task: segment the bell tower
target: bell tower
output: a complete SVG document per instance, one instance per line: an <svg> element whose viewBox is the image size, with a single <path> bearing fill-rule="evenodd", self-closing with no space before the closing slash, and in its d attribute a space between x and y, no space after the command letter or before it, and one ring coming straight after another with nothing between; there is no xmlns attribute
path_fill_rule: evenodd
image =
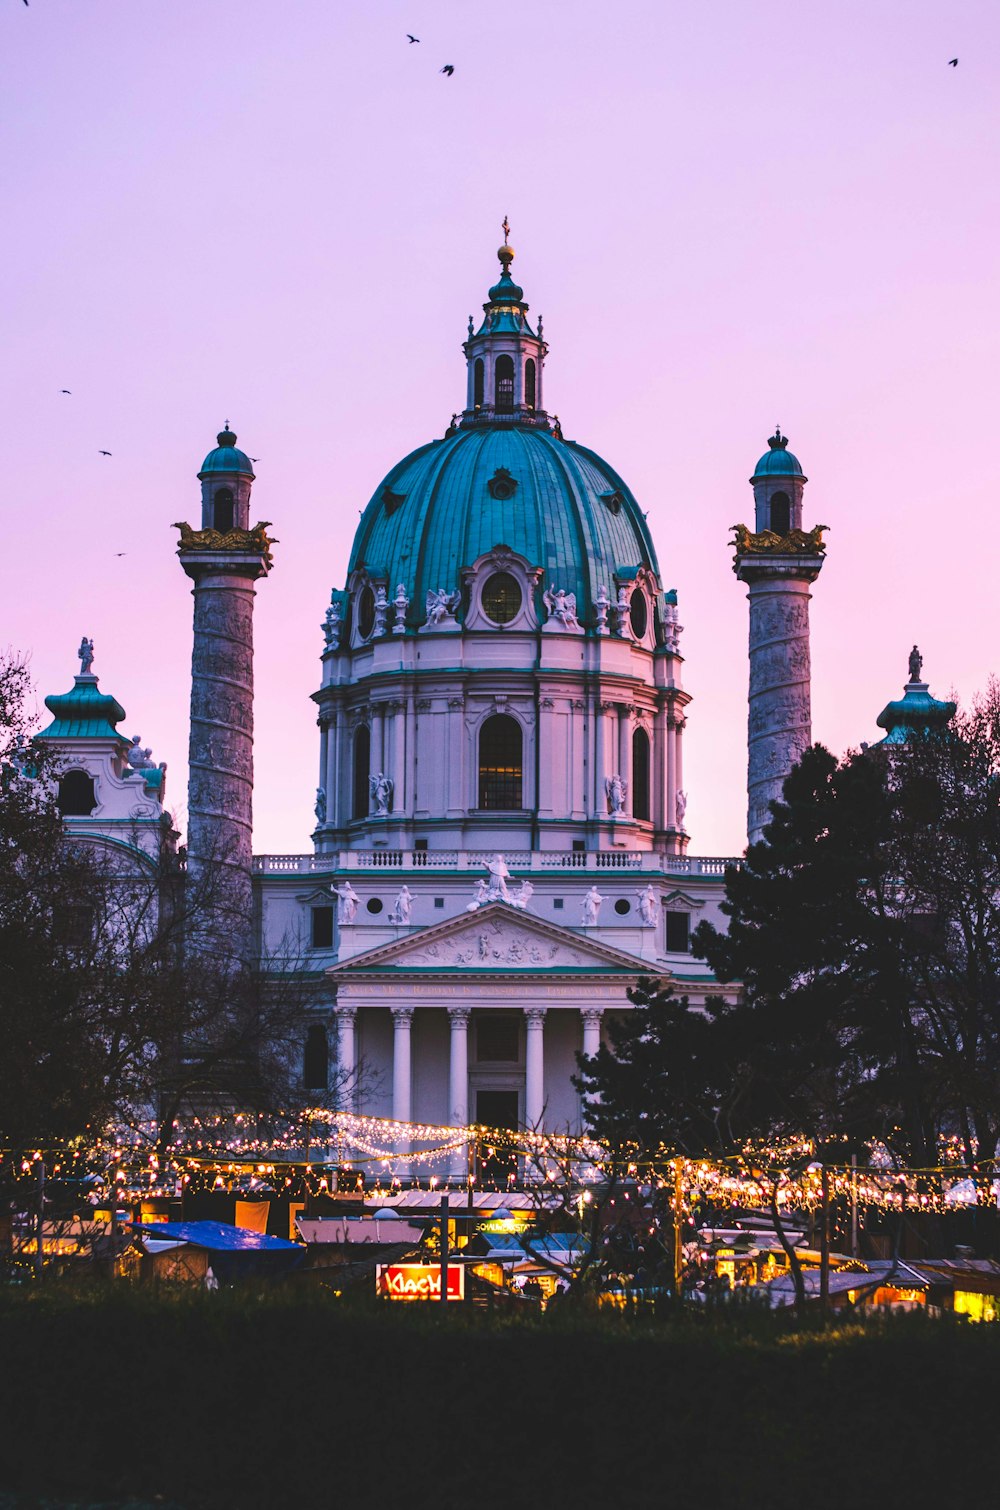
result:
<svg viewBox="0 0 1000 1510"><path fill-rule="evenodd" d="M733 568L739 580L747 585L750 608L749 643L748 780L748 844L760 841L770 817L769 802L781 799L784 780L811 742L811 673L809 617L810 587L818 576L825 558L824 525L807 532L802 529L803 490L807 479L778 426L750 479L755 499L755 532L737 524Z"/></svg>
<svg viewBox="0 0 1000 1510"><path fill-rule="evenodd" d="M237 438L226 424L198 474L202 490L201 529L180 522L179 562L193 583L194 613L189 749L188 883L194 947L233 968L250 960L253 950L252 889L253 695L253 610L256 581L269 573L272 563L267 521L249 526L250 495L255 475L250 457L235 447Z"/></svg>
<svg viewBox="0 0 1000 1510"><path fill-rule="evenodd" d="M549 425L543 406L543 367L548 348L542 337L542 322L539 318L537 334L528 321L528 305L523 298L523 289L512 280L510 269L515 253L508 241L510 227L506 217L503 223L504 241L497 254L502 270L498 282L490 288L488 301L483 305L484 319L477 331L470 315L467 339L463 347L468 363L467 400L462 419L463 427L478 423L499 424L507 423Z"/></svg>

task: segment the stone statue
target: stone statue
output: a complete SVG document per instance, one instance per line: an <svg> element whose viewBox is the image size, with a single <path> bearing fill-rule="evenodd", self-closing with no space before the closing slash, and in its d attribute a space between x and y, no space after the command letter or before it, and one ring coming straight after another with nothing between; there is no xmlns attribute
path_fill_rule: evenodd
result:
<svg viewBox="0 0 1000 1510"><path fill-rule="evenodd" d="M322 626L326 647L331 648L339 644L342 625L342 608L339 600L332 592L330 605L326 610L324 622Z"/></svg>
<svg viewBox="0 0 1000 1510"><path fill-rule="evenodd" d="M393 924L400 925L410 924L413 898L414 895L406 884L403 884L397 895L389 915L388 921Z"/></svg>
<svg viewBox="0 0 1000 1510"><path fill-rule="evenodd" d="M639 911L643 927L655 927L657 922L658 906L658 896L653 884L649 883L638 895Z"/></svg>
<svg viewBox="0 0 1000 1510"><path fill-rule="evenodd" d="M403 583L398 583L396 591L396 595L393 604L395 611L395 619L393 627L393 634L405 634L405 618L409 603Z"/></svg>
<svg viewBox="0 0 1000 1510"><path fill-rule="evenodd" d="M664 634L665 648L676 654L679 650L679 636L684 631L679 622L676 590L671 590L664 595Z"/></svg>
<svg viewBox="0 0 1000 1510"><path fill-rule="evenodd" d="M140 742L141 737L137 735L132 737L129 749L126 754L126 761L130 768L139 771L151 768L153 765L151 748L142 748Z"/></svg>
<svg viewBox="0 0 1000 1510"><path fill-rule="evenodd" d="M338 896L338 923L342 925L355 923L359 898L348 879L341 887L334 887L333 891Z"/></svg>
<svg viewBox="0 0 1000 1510"><path fill-rule="evenodd" d="M555 590L547 589L543 592L542 598L550 619L559 623L564 629L577 630L581 627L577 615L576 595L560 588Z"/></svg>
<svg viewBox="0 0 1000 1510"><path fill-rule="evenodd" d="M677 791L675 802L675 820L677 829L683 831L687 804L687 794L682 788Z"/></svg>
<svg viewBox="0 0 1000 1510"><path fill-rule="evenodd" d="M919 683L923 664L923 659L919 652L918 647L914 645L909 657L909 680L914 683Z"/></svg>
<svg viewBox="0 0 1000 1510"><path fill-rule="evenodd" d="M582 921L584 926L593 926L597 924L599 911L603 898L593 884L585 894L582 903Z"/></svg>
<svg viewBox="0 0 1000 1510"><path fill-rule="evenodd" d="M597 615L596 630L599 635L606 635L608 631L608 612L611 605L605 585L603 583L599 588L595 603Z"/></svg>
<svg viewBox="0 0 1000 1510"><path fill-rule="evenodd" d="M373 635L378 636L384 635L386 631L389 605L387 593L385 586L380 585L375 588L374 621Z"/></svg>
<svg viewBox="0 0 1000 1510"><path fill-rule="evenodd" d="M81 639L81 643L77 653L81 663L80 675L85 676L91 674L94 657L94 641L85 636Z"/></svg>
<svg viewBox="0 0 1000 1510"><path fill-rule="evenodd" d="M512 906L520 910L526 910L534 890L533 884L528 880L524 880L520 882L517 892L509 898Z"/></svg>
<svg viewBox="0 0 1000 1510"><path fill-rule="evenodd" d="M444 620L453 618L461 597L458 592L449 593L442 589L428 591L426 599L426 613L428 622L435 626L441 624Z"/></svg>
<svg viewBox="0 0 1000 1510"><path fill-rule="evenodd" d="M605 778L605 788L609 810L612 816L624 815L628 789L628 783L620 774L616 773L609 777Z"/></svg>
<svg viewBox="0 0 1000 1510"><path fill-rule="evenodd" d="M487 884L487 901L493 901L501 900L507 903L510 899L506 883L510 877L510 873L501 854L496 853L490 861L486 862L489 873L489 880Z"/></svg>
<svg viewBox="0 0 1000 1510"><path fill-rule="evenodd" d="M626 636L628 632L630 601L629 588L624 584L619 587L616 601L611 607L612 627L614 634L621 636Z"/></svg>
<svg viewBox="0 0 1000 1510"><path fill-rule="evenodd" d="M484 878L477 878L474 883L474 894L473 901L468 905L466 910L471 911L475 911L489 900L488 886Z"/></svg>
<svg viewBox="0 0 1000 1510"><path fill-rule="evenodd" d="M327 816L327 800L325 788L317 786L314 807L314 814L319 824L325 824Z"/></svg>
<svg viewBox="0 0 1000 1510"><path fill-rule="evenodd" d="M375 817L388 817L391 804L393 788L393 781L381 771L369 777L369 785L371 796L375 804Z"/></svg>

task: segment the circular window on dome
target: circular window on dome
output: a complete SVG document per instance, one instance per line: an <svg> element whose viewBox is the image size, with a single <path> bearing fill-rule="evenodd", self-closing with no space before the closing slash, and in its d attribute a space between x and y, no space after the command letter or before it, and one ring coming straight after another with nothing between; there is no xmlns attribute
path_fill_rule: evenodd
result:
<svg viewBox="0 0 1000 1510"><path fill-rule="evenodd" d="M374 629L375 617L375 598L371 586L365 586L360 595L358 602L358 631L362 638L366 639L370 637Z"/></svg>
<svg viewBox="0 0 1000 1510"><path fill-rule="evenodd" d="M630 604L630 621L633 634L638 639L642 639L646 634L648 619L647 605L645 595L640 588L632 593Z"/></svg>
<svg viewBox="0 0 1000 1510"><path fill-rule="evenodd" d="M482 595L482 605L484 613L496 624L501 625L509 623L517 616L522 604L522 591L519 583L510 573L500 572L492 575L485 584Z"/></svg>
<svg viewBox="0 0 1000 1510"><path fill-rule="evenodd" d="M628 914L631 909L631 905L630 901L624 898L617 899L614 905L616 913L623 916Z"/></svg>

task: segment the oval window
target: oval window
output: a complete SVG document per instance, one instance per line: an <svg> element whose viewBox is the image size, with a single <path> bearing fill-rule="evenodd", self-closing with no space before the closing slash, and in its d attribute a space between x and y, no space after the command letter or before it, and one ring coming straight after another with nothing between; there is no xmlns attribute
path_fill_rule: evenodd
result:
<svg viewBox="0 0 1000 1510"><path fill-rule="evenodd" d="M509 623L517 616L522 604L522 592L518 582L510 573L500 572L491 576L485 584L482 595L482 604L484 612L494 623L500 625Z"/></svg>
<svg viewBox="0 0 1000 1510"><path fill-rule="evenodd" d="M369 585L363 589L358 602L358 629L361 637L367 639L373 633L375 618L375 599L373 590Z"/></svg>
<svg viewBox="0 0 1000 1510"><path fill-rule="evenodd" d="M646 599L641 589L637 589L632 595L630 602L630 621L633 634L638 639L642 639L646 633L648 617Z"/></svg>
<svg viewBox="0 0 1000 1510"><path fill-rule="evenodd" d="M616 913L623 916L628 914L631 909L631 903L626 898L619 898L614 904Z"/></svg>

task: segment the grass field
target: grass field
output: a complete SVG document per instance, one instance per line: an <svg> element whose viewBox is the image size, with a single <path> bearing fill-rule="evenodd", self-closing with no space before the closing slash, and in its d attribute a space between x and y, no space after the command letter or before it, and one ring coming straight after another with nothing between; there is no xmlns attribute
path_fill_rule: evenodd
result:
<svg viewBox="0 0 1000 1510"><path fill-rule="evenodd" d="M679 1318L601 1314L500 1319L454 1307L444 1316L420 1306L346 1309L336 1301L290 1293L157 1296L120 1287L81 1296L47 1290L0 1295L0 1510L64 1506L168 1504L172 1510L286 1506L405 1507L525 1506L530 1510L587 1510L591 1507L722 1506L736 1510L837 1510L993 1504L996 1494L997 1409L1000 1404L1000 1330L904 1317L876 1324L795 1331L788 1318L726 1314Z"/></svg>

